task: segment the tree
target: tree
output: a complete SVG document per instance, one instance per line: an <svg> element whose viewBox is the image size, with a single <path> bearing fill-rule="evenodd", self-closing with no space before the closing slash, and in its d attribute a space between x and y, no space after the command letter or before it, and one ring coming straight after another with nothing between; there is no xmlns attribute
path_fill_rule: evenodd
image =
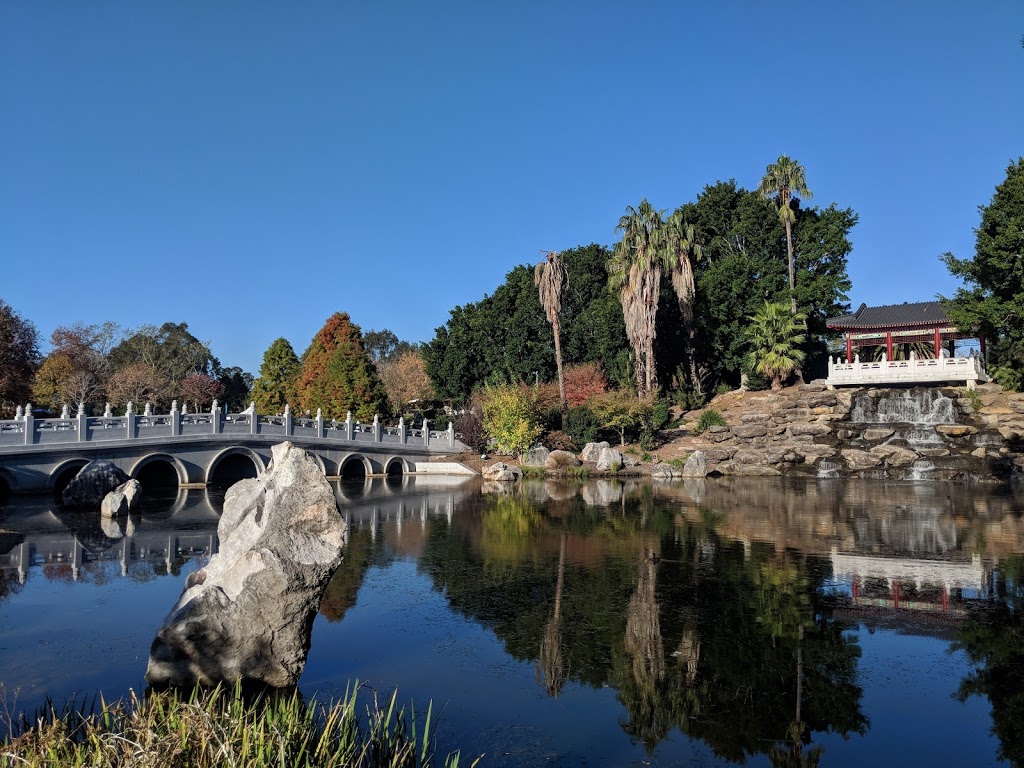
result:
<svg viewBox="0 0 1024 768"><path fill-rule="evenodd" d="M157 400L161 394L167 391L170 385L154 368L147 364L141 362L128 365L117 370L108 379L106 388L107 396L112 404L117 407L125 407L129 402L140 404Z"/></svg>
<svg viewBox="0 0 1024 768"><path fill-rule="evenodd" d="M302 366L290 343L282 337L273 341L264 354L259 371L259 377L255 382L252 389L252 397L259 413L282 414L286 405L297 402L295 394L295 384Z"/></svg>
<svg viewBox="0 0 1024 768"><path fill-rule="evenodd" d="M598 396L608 389L608 380L600 365L595 362L591 362L569 367L565 372L565 387L568 404L573 407L585 404L592 398Z"/></svg>
<svg viewBox="0 0 1024 768"><path fill-rule="evenodd" d="M781 390L783 379L791 374L804 359L806 354L798 347L805 342L804 328L806 328L804 314L791 314L783 302L767 302L754 316L749 318L750 324L747 335L753 348L751 352L754 369L771 379L772 391Z"/></svg>
<svg viewBox="0 0 1024 768"><path fill-rule="evenodd" d="M495 440L497 449L500 453L517 454L526 451L541 433L534 408L528 397L524 388L512 385L486 386L483 393L483 426L488 435Z"/></svg>
<svg viewBox="0 0 1024 768"><path fill-rule="evenodd" d="M534 282L537 287L540 301L548 321L552 326L560 399L560 410L564 415L568 410L562 360L560 322L562 288L566 278L566 273L558 252L550 251L543 262L536 265L534 273Z"/></svg>
<svg viewBox="0 0 1024 768"><path fill-rule="evenodd" d="M792 226L796 218L792 203L794 193L801 195L804 199L809 199L813 196L806 184L805 171L802 165L782 154L775 163L767 166L765 174L759 185L758 192L767 198L774 199L777 206L780 220L785 225L787 246L789 277L789 287L791 294L791 313L795 315L797 311L796 296L795 263L792 236Z"/></svg>
<svg viewBox="0 0 1024 768"><path fill-rule="evenodd" d="M633 349L638 397L643 397L653 392L655 385L655 358L654 345L662 263L661 242L662 214L651 206L646 199L642 199L638 209L628 205L626 214L621 217L617 228L624 236L616 246L613 258L608 263L609 287L619 295L627 336Z"/></svg>
<svg viewBox="0 0 1024 768"><path fill-rule="evenodd" d="M1024 156L1008 164L1005 180L998 185L989 205L980 207L981 221L976 231L975 254L973 259L959 259L949 252L941 257L951 274L966 282L966 286L957 290L952 299L942 298L950 317L962 331L978 332L991 342L989 346L990 369L997 381L1009 388L1020 389L1024 381Z"/></svg>
<svg viewBox="0 0 1024 768"><path fill-rule="evenodd" d="M332 315L314 338L302 358L302 366L296 385L296 396L299 407L312 413L320 408L326 418L343 418L349 410L360 420L371 420L375 415L387 413L387 395L374 367L363 345L359 327L352 323L348 314L339 312Z"/></svg>
<svg viewBox="0 0 1024 768"><path fill-rule="evenodd" d="M27 403L30 396L33 375L39 362L37 332L34 325L29 321L25 320L0 298L0 413L7 417L13 416L17 405Z"/></svg>
<svg viewBox="0 0 1024 768"><path fill-rule="evenodd" d="M187 323L174 324L168 322L158 327L150 325L144 326L131 333L110 351L110 361L112 368L117 369L139 362L144 363L157 372L162 380L167 382L166 388L155 395L155 399L166 404L177 395L184 378L193 373L202 373L215 378L220 372L220 363L213 355L207 342L200 341L189 332Z"/></svg>
<svg viewBox="0 0 1024 768"><path fill-rule="evenodd" d="M433 392L430 380L426 373L424 359L416 348L411 348L390 359L378 361L377 370L394 413L402 413L411 401L428 400L432 398Z"/></svg>
<svg viewBox="0 0 1024 768"><path fill-rule="evenodd" d="M627 432L638 430L650 416L651 410L651 404L647 401L641 400L635 393L628 389L623 388L605 393L591 400L590 407L603 428L613 429L620 435L620 444L624 447Z"/></svg>
<svg viewBox="0 0 1024 768"><path fill-rule="evenodd" d="M57 353L46 357L35 374L31 397L35 404L52 410L61 408L62 404L70 402L68 392L71 388L70 383L77 372L68 355Z"/></svg>
<svg viewBox="0 0 1024 768"><path fill-rule="evenodd" d="M221 369L217 378L223 388L223 399L230 412L240 412L249 406L250 396L254 381L252 374L236 366Z"/></svg>
<svg viewBox="0 0 1024 768"><path fill-rule="evenodd" d="M184 401L192 404L196 412L203 411L205 406L212 405L212 401L221 398L224 392L224 386L217 380L207 374L199 373L193 373L184 378L181 384L181 396Z"/></svg>
<svg viewBox="0 0 1024 768"><path fill-rule="evenodd" d="M699 395L703 395L703 389L692 348L695 334L693 308L696 290L693 265L703 257L703 250L695 235L694 226L686 221L681 211L677 210L665 221L665 237L666 259L670 269L672 287L677 297L684 327L684 333L687 341L691 390Z"/></svg>

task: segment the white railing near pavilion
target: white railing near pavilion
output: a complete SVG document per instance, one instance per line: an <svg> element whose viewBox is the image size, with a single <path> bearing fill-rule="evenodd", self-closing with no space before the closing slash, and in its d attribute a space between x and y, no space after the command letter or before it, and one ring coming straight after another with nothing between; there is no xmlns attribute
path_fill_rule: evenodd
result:
<svg viewBox="0 0 1024 768"><path fill-rule="evenodd" d="M827 383L833 385L904 384L924 384L948 382L956 383L963 382L972 390L976 383L988 381L981 358L973 355L966 357L946 357L918 359L912 351L908 360L886 360L884 352L880 361L861 361L857 355L852 362L843 362L838 359L829 358Z"/></svg>
<svg viewBox="0 0 1024 768"><path fill-rule="evenodd" d="M0 450L37 446L156 439L175 439L254 436L278 438L302 438L344 442L402 445L447 452L462 448L451 424L444 430L432 430L425 419L422 428L411 428L401 418L396 425L384 426L376 415L371 423L354 422L350 411L344 421L325 419L319 409L314 417L293 416L288 405L282 415L257 414L254 404L241 413L225 413L214 401L210 412L192 413L179 409L175 400L169 414L153 414L148 403L143 414L136 413L130 402L123 416L114 416L108 406L103 416L88 417L80 404L77 416L70 416L67 405L59 418L34 418L31 405L19 408L14 420L0 420Z"/></svg>

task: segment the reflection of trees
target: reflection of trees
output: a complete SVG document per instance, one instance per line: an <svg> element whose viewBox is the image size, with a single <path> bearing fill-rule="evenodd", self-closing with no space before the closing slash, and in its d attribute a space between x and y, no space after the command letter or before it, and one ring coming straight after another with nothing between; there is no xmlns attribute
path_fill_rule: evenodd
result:
<svg viewBox="0 0 1024 768"><path fill-rule="evenodd" d="M420 564L454 609L492 629L513 657L539 665L549 691L560 691L566 680L596 687L613 686L626 712L623 728L651 750L675 728L706 743L719 757L738 762L775 749L777 764L812 765L817 752L805 748L814 732L859 733L867 729L854 672L859 650L818 599L816 590L832 574L827 560L778 558L771 548L754 544L746 548L715 533L721 517L710 511L693 524L682 521L673 507L642 492L625 497L622 508L588 507L580 501L566 501L551 517L548 507L522 509L525 520L512 519L515 497L494 498L461 507L451 526L432 525ZM798 735L791 735L792 723L802 724Z"/></svg>
<svg viewBox="0 0 1024 768"><path fill-rule="evenodd" d="M992 708L993 730L999 740L999 757L1015 765L1024 765L1024 601L1024 558L1017 556L1002 563L993 587L996 599L983 610L974 614L960 626L955 649L964 650L974 667L960 685L956 696L963 702L972 695L987 695Z"/></svg>
<svg viewBox="0 0 1024 768"><path fill-rule="evenodd" d="M321 599L320 612L329 622L338 622L344 617L348 609L355 605L358 591L361 586L367 570L372 562L375 552L369 526L353 530L350 527L348 543L345 548L344 559L332 576Z"/></svg>

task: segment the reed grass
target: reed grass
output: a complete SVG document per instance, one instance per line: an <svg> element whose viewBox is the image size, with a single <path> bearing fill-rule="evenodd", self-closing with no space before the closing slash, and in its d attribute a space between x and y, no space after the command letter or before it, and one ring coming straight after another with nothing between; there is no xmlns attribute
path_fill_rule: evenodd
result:
<svg viewBox="0 0 1024 768"><path fill-rule="evenodd" d="M239 689L196 689L190 693L154 692L140 699L131 691L127 700L108 703L100 699L87 711L76 709L73 702L60 707L49 705L0 744L1 768L80 768L99 766L115 768L211 768L215 766L227 768L426 768L434 766L457 768L461 763L459 751L440 757L435 753L431 705L423 718L397 705L397 691L382 705L375 692L362 717L357 706L358 683L349 687L339 701L323 705L314 699L307 703L296 690L290 694L247 696Z"/></svg>

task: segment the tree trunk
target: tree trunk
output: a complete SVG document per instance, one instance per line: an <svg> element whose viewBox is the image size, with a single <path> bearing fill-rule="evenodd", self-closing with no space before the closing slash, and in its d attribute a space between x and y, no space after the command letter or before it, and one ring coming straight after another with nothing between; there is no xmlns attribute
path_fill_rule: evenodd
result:
<svg viewBox="0 0 1024 768"><path fill-rule="evenodd" d="M791 313L795 315L797 312L797 307L795 295L795 266L792 242L791 223L787 217L785 222L787 241L788 265L789 286L791 294Z"/></svg>
<svg viewBox="0 0 1024 768"><path fill-rule="evenodd" d="M565 415L568 409L565 385L563 374L563 367L561 350L560 345L560 323L557 314L552 322L554 338L556 362L560 399L560 412Z"/></svg>

